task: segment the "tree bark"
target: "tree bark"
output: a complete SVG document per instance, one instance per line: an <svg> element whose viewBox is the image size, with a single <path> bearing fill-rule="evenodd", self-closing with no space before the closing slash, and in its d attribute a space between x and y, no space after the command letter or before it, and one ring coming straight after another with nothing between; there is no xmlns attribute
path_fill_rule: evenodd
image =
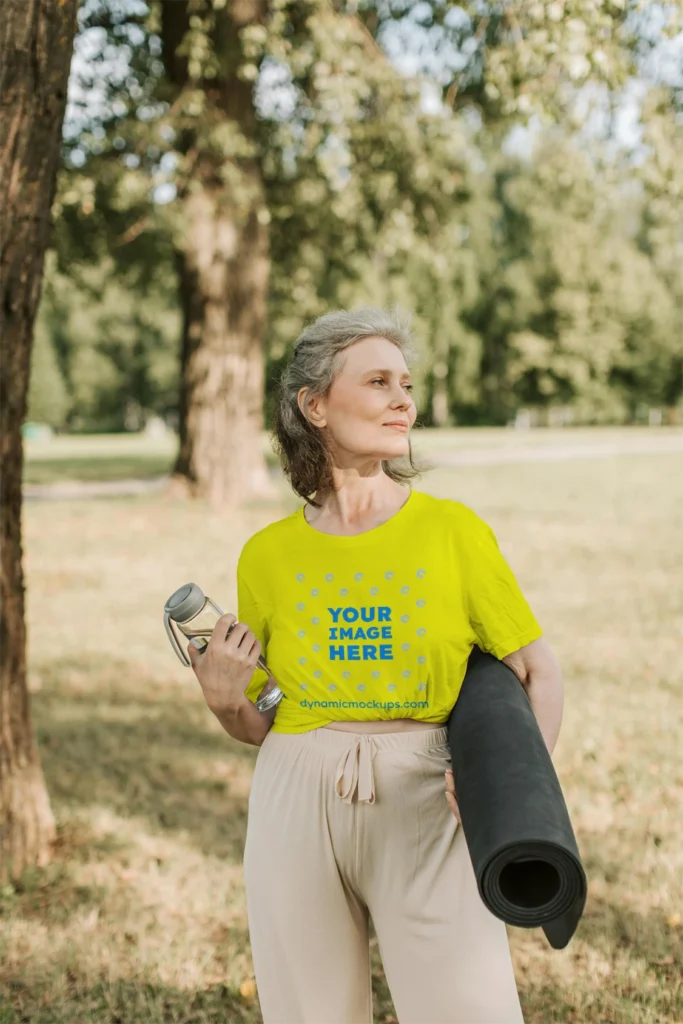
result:
<svg viewBox="0 0 683 1024"><path fill-rule="evenodd" d="M239 232L213 189L209 187L190 194L185 201L188 230L186 245L178 260L183 319L183 335L180 413L180 446L172 484L186 488L191 494L207 498L213 507L236 507L247 497L274 494L261 446L263 423L264 362L262 346L268 279L268 261L264 255L262 233L254 216L246 231Z"/></svg>
<svg viewBox="0 0 683 1024"><path fill-rule="evenodd" d="M48 862L55 828L32 727L26 679L26 631L24 613L24 583L21 540L23 449L21 429L26 413L33 326L41 289L45 250L49 242L50 214L60 157L60 141L79 0L2 0L0 7L0 208L2 212L0 257L0 880L18 879L26 867Z"/></svg>
<svg viewBox="0 0 683 1024"><path fill-rule="evenodd" d="M184 320L181 359L179 450L170 490L208 499L213 508L234 508L251 497L274 497L278 492L270 479L262 447L264 384L265 375L263 345L266 323L270 266L267 210L258 157L225 155L209 150L199 122L190 148L193 153L190 176L180 195L186 234L178 251L178 272ZM214 133L221 123L233 125L249 143L255 138L255 113L252 100L253 84L237 77L236 71L242 59L238 31L246 24L263 20L269 5L263 0L241 0L215 11L210 41L220 60L221 75L191 86L205 90L205 115ZM177 51L189 26L188 4L177 0L164 0L162 7L162 33L167 74L179 92L188 82L187 61Z"/></svg>

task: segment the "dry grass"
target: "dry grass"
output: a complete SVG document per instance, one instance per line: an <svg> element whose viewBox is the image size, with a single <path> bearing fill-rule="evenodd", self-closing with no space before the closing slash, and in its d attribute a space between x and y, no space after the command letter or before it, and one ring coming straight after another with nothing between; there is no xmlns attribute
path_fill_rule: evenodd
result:
<svg viewBox="0 0 683 1024"><path fill-rule="evenodd" d="M0 1022L43 1024L247 1024L261 1020L253 987L241 864L250 779L257 751L226 736L205 708L193 676L173 658L160 623L163 601L179 584L195 579L227 610L235 606L234 568L241 545L255 530L298 506L283 483L282 505L248 509L228 520L201 507L152 497L101 501L29 503L24 511L31 690L42 758L60 831L53 865L0 894ZM466 502L491 523L564 669L566 698L564 724L554 756L590 883L586 913L568 949L552 951L540 930L508 929L527 1024L681 1024L683 1020L683 772L680 737L683 727L683 467L680 453L436 470L419 480L415 488ZM394 1013L373 939L376 1022L390 1021Z"/></svg>

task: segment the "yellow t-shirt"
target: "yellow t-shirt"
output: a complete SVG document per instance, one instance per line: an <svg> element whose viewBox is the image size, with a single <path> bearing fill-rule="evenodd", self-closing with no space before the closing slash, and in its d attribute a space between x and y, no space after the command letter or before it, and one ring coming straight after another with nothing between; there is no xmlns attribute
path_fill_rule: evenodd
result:
<svg viewBox="0 0 683 1024"><path fill-rule="evenodd" d="M304 520L303 508L257 532L243 547L237 566L238 620L247 624L261 642L262 654L286 698L279 703L272 730L281 733L302 733L333 721L408 718L437 723L445 721L456 701L474 644L499 659L542 636L541 629L502 554L492 529L467 505L411 489L406 503L384 524L356 536L334 536L321 533ZM256 669L245 695L254 702L268 679L264 670Z"/></svg>

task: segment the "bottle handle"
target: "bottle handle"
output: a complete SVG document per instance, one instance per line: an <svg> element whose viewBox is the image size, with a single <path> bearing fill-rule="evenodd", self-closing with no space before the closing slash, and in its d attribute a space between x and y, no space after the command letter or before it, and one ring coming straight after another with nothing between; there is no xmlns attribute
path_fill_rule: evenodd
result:
<svg viewBox="0 0 683 1024"><path fill-rule="evenodd" d="M164 611L164 625L172 647L182 664L186 667L190 667L191 663L188 657L181 647L172 625L172 621L168 613Z"/></svg>

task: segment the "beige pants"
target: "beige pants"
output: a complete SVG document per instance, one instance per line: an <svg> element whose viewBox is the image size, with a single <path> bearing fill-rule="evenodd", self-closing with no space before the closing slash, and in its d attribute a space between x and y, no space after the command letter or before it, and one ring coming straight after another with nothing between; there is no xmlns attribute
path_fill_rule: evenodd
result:
<svg viewBox="0 0 683 1024"><path fill-rule="evenodd" d="M269 733L260 749L251 787L244 865L249 929L257 985L264 1024L373 1024L369 952L368 913L372 918L390 991L400 1024L523 1024L505 924L491 914L480 899L463 831L446 803L444 771L451 764L445 726L432 729L378 734L357 734L320 728L301 734Z"/></svg>

